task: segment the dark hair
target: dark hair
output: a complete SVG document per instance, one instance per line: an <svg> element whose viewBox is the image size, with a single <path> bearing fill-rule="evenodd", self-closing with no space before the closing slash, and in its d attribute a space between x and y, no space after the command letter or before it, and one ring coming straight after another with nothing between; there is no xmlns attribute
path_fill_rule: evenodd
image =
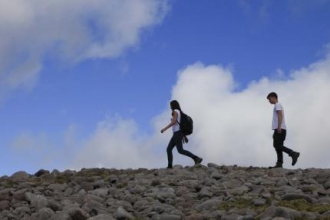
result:
<svg viewBox="0 0 330 220"><path fill-rule="evenodd" d="M178 111L179 109L181 113L181 108L179 102L177 100L173 100L170 102L170 106L172 110L178 109Z"/></svg>
<svg viewBox="0 0 330 220"><path fill-rule="evenodd" d="M272 92L268 94L267 99L269 99L271 97L275 97L277 100L278 97L276 93L274 92Z"/></svg>

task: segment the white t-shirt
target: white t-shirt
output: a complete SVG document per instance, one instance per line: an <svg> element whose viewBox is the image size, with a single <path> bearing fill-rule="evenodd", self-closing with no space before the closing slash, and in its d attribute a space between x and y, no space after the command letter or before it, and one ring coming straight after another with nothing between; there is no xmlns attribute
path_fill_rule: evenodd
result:
<svg viewBox="0 0 330 220"><path fill-rule="evenodd" d="M178 123L175 123L172 127L172 131L175 132L180 130L180 127ZM181 115L179 110L176 109L173 111L177 112L178 116L177 117L177 122L179 122L180 124Z"/></svg>
<svg viewBox="0 0 330 220"><path fill-rule="evenodd" d="M274 130L278 128L278 116L277 111L281 110L282 112L282 120L281 127L282 129L286 129L285 119L284 114L284 110L283 106L279 103L276 103L274 106L273 112L272 129Z"/></svg>

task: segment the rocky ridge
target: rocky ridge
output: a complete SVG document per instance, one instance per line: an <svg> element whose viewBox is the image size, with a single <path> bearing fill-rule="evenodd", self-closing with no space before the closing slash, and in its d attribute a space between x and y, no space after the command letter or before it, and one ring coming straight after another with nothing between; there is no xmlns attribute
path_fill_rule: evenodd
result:
<svg viewBox="0 0 330 220"><path fill-rule="evenodd" d="M176 220L238 219L242 220L257 219L267 220L296 219L330 219L330 169L302 169L292 170L279 168L275 169L252 167L222 166L210 163L206 166L200 165L189 167L176 166L172 169L128 169L124 170L108 169L83 169L79 171L68 170L64 172L41 170L32 175L22 171L16 173L9 177L5 176L0 178L0 219L7 220L21 219L26 220L123 220L127 219Z"/></svg>

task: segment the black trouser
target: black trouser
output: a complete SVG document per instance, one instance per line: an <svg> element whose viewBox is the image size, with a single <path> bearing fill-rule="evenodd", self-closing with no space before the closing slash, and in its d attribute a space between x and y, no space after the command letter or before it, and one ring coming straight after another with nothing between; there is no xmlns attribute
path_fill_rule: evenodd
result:
<svg viewBox="0 0 330 220"><path fill-rule="evenodd" d="M176 131L178 132L174 132L172 137L169 143L167 148L168 164L170 166L172 166L173 160L173 156L172 151L175 146L177 147L178 153L182 154L191 158L194 160L194 159L198 158L197 156L188 151L183 149L183 137L184 137L181 131Z"/></svg>
<svg viewBox="0 0 330 220"><path fill-rule="evenodd" d="M284 129L283 128L279 134L277 130L274 130L273 139L273 145L276 151L277 155L277 164L282 165L283 163L283 152L287 153L290 157L294 151L293 150L288 148L284 146L284 142L286 137L286 130Z"/></svg>

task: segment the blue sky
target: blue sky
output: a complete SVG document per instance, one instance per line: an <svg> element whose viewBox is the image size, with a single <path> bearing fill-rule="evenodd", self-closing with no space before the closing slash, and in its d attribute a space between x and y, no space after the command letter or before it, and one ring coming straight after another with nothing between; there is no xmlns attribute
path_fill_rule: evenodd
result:
<svg viewBox="0 0 330 220"><path fill-rule="evenodd" d="M31 173L41 169L79 169L83 167L113 167L117 168L136 167L163 167L167 165L165 149L171 132L163 135L158 131L169 122L170 114L168 104L171 99L178 99L184 109L193 116L196 127L189 149L201 155L206 163L231 164L266 166L274 164L275 152L271 145L270 120L272 108L265 100L266 93L277 90L282 95L290 131L287 141L292 147L308 155L309 143L317 146L313 157L302 159L297 167L329 167L325 154L330 153L326 148L329 138L324 132L330 125L330 120L325 116L330 94L329 83L330 8L330 1L325 0L235 1L213 0L204 1L190 0L151 1L147 0L102 0L90 2L70 1L43 2L39 0L15 2L0 0L0 94L1 150L0 175L8 175L21 169ZM174 155L176 163L190 166L192 162L180 155ZM246 155L234 155L246 147L250 148ZM308 137L312 130L313 138ZM310 142L300 138L307 137Z"/></svg>

